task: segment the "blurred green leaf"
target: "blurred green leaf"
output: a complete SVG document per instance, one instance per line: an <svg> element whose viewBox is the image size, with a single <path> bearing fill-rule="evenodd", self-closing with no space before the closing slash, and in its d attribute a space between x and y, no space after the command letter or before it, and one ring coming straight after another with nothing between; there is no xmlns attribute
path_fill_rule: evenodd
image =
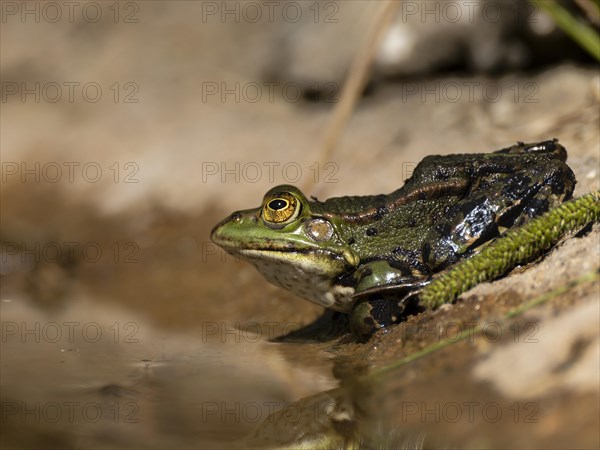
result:
<svg viewBox="0 0 600 450"><path fill-rule="evenodd" d="M594 28L578 20L566 9L554 0L530 0L537 6L548 14L556 24L560 28L583 48L600 62L600 36ZM600 6L600 0L594 2Z"/></svg>

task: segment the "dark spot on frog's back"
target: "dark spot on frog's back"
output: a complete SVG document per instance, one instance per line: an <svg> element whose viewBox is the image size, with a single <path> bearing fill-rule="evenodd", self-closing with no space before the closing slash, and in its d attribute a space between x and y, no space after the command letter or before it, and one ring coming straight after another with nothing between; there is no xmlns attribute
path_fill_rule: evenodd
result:
<svg viewBox="0 0 600 450"><path fill-rule="evenodd" d="M366 235L370 237L375 236L377 235L378 231L376 228L368 228L366 231Z"/></svg>
<svg viewBox="0 0 600 450"><path fill-rule="evenodd" d="M385 216L388 212L388 207L384 205L377 207L377 211L375 216L374 218L375 220L379 220Z"/></svg>

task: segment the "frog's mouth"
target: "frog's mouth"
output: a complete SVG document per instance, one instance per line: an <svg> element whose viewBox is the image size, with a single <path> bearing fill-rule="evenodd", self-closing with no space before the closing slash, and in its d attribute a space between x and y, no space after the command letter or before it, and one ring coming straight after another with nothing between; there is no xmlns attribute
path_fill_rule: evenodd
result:
<svg viewBox="0 0 600 450"><path fill-rule="evenodd" d="M240 247L235 245L230 247L222 246L226 251L236 257L261 266L270 264L277 265L288 265L300 268L305 272L309 273L318 274L336 275L349 268L349 265L343 256L327 250L321 249L305 249L291 248L285 245L276 247L271 246L267 248L256 245L251 247L247 245Z"/></svg>
<svg viewBox="0 0 600 450"><path fill-rule="evenodd" d="M236 240L230 239L220 233L218 228L211 233L211 240L217 245L233 255L241 255L258 256L272 254L290 253L309 254L312 252L334 253L324 249L304 248L289 242L279 242L275 240L262 240L254 242L249 241L242 244Z"/></svg>
<svg viewBox="0 0 600 450"><path fill-rule="evenodd" d="M212 238L213 242L235 257L254 263L259 260L263 263L286 264L304 267L306 269L313 267L312 273L332 273L336 275L342 272L356 267L360 261L357 255L348 251L337 252L326 248L318 248L307 246L299 246L298 243L282 242L272 240L257 242L248 242L241 244L213 234Z"/></svg>

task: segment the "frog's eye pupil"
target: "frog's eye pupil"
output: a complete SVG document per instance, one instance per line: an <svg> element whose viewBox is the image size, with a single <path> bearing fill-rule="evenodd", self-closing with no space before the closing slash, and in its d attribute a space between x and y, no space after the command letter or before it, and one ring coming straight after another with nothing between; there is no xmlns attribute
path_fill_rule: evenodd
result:
<svg viewBox="0 0 600 450"><path fill-rule="evenodd" d="M268 205L270 209L275 210L275 211L283 209L288 206L289 202L285 200L281 199L276 199L271 201Z"/></svg>
<svg viewBox="0 0 600 450"><path fill-rule="evenodd" d="M262 217L265 223L270 226L281 227L294 220L298 217L301 207L296 197L289 193L285 192L280 192L267 199L264 204L262 212Z"/></svg>

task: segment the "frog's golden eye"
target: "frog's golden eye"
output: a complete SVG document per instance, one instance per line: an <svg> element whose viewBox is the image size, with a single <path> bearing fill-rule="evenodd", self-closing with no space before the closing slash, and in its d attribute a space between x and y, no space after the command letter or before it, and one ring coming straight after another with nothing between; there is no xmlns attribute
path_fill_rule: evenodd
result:
<svg viewBox="0 0 600 450"><path fill-rule="evenodd" d="M297 198L291 194L286 192L279 193L265 201L262 213L263 218L267 224L276 225L284 225L294 220L298 215L300 211L300 204Z"/></svg>

